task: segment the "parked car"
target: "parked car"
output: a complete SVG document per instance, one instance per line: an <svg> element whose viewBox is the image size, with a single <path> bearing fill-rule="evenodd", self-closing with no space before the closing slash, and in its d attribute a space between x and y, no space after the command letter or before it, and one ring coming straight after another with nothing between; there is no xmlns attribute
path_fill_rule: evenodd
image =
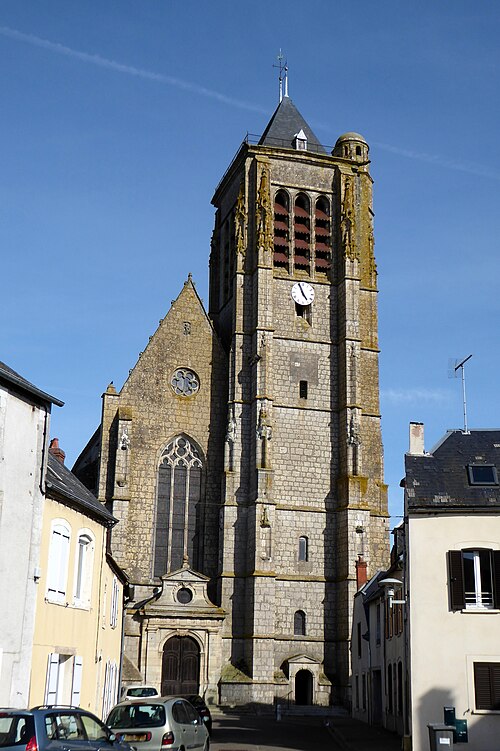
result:
<svg viewBox="0 0 500 751"><path fill-rule="evenodd" d="M132 684L134 685L127 686L123 688L121 696L121 701L129 698L138 698L157 697L160 695L157 689L151 685L137 684Z"/></svg>
<svg viewBox="0 0 500 751"><path fill-rule="evenodd" d="M92 714L76 707L60 706L41 706L28 710L5 708L0 709L0 750L5 751L68 751L69 748L90 751L131 751L131 747L117 738L108 727Z"/></svg>
<svg viewBox="0 0 500 751"><path fill-rule="evenodd" d="M107 719L108 725L120 740L134 745L138 751L163 751L167 748L172 751L209 751L209 733L196 709L185 699L177 697L161 697L157 699L134 699L121 702L112 709Z"/></svg>
<svg viewBox="0 0 500 751"><path fill-rule="evenodd" d="M204 722L207 728L209 734L211 734L212 728L212 719L210 711L204 700L201 696L197 695L184 695L180 697L183 698L190 702L195 708Z"/></svg>

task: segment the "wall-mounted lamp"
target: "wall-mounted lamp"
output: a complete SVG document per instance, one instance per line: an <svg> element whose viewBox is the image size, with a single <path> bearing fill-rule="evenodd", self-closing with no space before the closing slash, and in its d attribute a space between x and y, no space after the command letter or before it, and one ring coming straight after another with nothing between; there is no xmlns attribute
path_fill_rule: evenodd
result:
<svg viewBox="0 0 500 751"><path fill-rule="evenodd" d="M394 604L401 605L406 605L406 599L399 599L401 600L394 599L395 593L395 587L402 587L402 583L400 580L393 578L387 578L379 581L379 585L385 588L387 598L388 600L389 608L392 608Z"/></svg>

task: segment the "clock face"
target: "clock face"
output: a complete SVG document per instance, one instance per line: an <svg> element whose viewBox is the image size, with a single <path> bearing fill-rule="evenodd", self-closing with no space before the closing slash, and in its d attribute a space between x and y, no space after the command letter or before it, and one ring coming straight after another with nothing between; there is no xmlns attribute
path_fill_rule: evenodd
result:
<svg viewBox="0 0 500 751"><path fill-rule="evenodd" d="M298 282L293 285L291 292L292 299L298 304L304 306L308 306L313 302L315 295L314 289L309 283L305 282Z"/></svg>

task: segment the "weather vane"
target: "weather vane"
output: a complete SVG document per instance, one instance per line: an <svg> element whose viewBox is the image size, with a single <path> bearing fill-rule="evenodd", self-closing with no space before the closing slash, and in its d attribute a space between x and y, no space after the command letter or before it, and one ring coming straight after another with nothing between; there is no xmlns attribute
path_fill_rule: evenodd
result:
<svg viewBox="0 0 500 751"><path fill-rule="evenodd" d="M278 65L274 64L273 63L273 67L279 68L279 102L281 103L283 96L288 97L288 68L287 61L280 48L279 54L276 59L278 60ZM283 91L283 82L284 84L284 94Z"/></svg>

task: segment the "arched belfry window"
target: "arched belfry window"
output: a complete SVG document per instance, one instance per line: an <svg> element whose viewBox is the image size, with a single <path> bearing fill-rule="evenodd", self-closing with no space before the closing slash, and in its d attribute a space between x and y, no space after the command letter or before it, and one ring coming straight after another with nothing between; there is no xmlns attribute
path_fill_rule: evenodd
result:
<svg viewBox="0 0 500 751"><path fill-rule="evenodd" d="M202 483L203 463L200 451L186 435L179 435L173 439L162 453L158 471L158 480L156 522L154 564L154 575L159 576L181 568L186 555L191 566L197 568L199 564L199 545L201 540L200 527L200 504L202 493Z"/></svg>
<svg viewBox="0 0 500 751"><path fill-rule="evenodd" d="M321 196L316 200L315 211L315 266L317 272L327 272L331 265L332 255L331 228L330 204L327 197Z"/></svg>
<svg viewBox="0 0 500 751"><path fill-rule="evenodd" d="M289 199L288 195L285 191L281 190L276 193L274 205L274 265L288 269L289 259Z"/></svg>
<svg viewBox="0 0 500 751"><path fill-rule="evenodd" d="M304 193L300 193L296 196L294 208L294 267L309 272L310 268L310 247L311 243L310 234L310 205L308 197Z"/></svg>

